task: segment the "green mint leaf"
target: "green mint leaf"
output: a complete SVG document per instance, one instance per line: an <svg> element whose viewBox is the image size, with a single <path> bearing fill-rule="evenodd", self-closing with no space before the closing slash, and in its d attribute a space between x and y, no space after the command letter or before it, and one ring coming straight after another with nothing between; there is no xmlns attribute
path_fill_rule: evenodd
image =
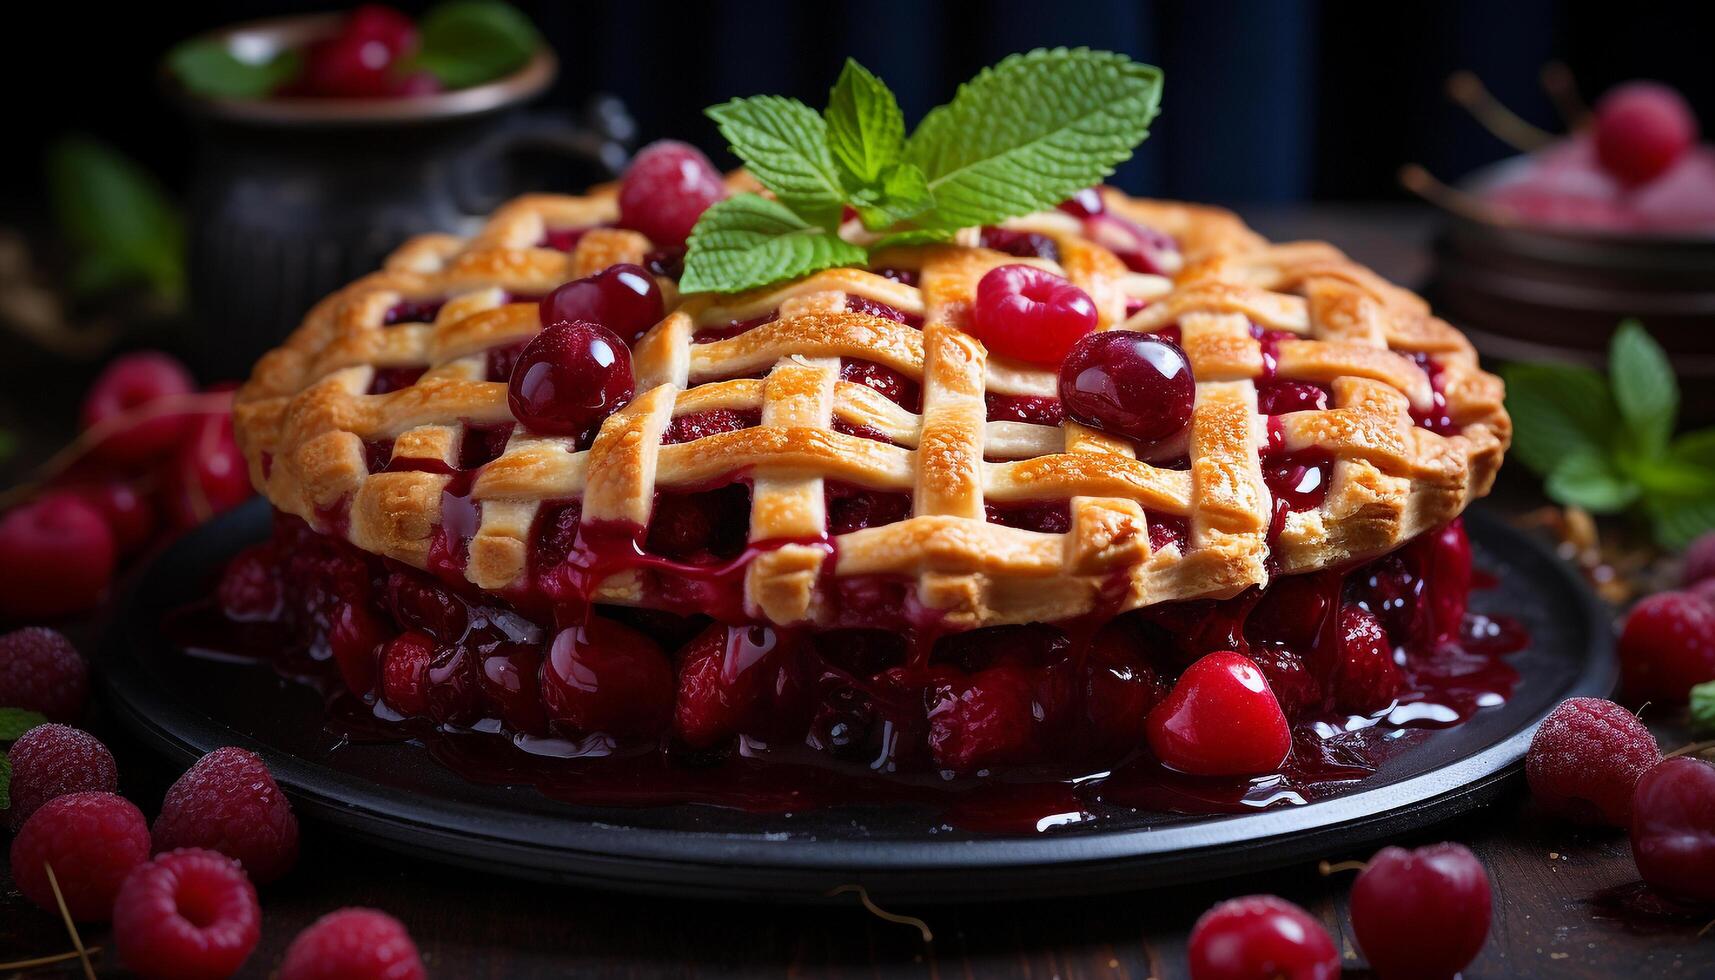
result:
<svg viewBox="0 0 1715 980"><path fill-rule="evenodd" d="M951 240L955 234L955 229L925 228L907 230L883 236L871 248L879 249L897 246L906 246L937 243Z"/></svg>
<svg viewBox="0 0 1715 980"><path fill-rule="evenodd" d="M1707 735L1715 731L1715 680L1692 686L1689 697L1691 723L1694 734Z"/></svg>
<svg viewBox="0 0 1715 980"><path fill-rule="evenodd" d="M741 194L716 203L705 212L691 234L680 289L684 292L737 292L837 266L864 264L867 251L807 221L779 202L753 194Z"/></svg>
<svg viewBox="0 0 1715 980"><path fill-rule="evenodd" d="M15 741L30 729L47 723L48 719L42 713L19 708L0 708L0 742L10 742Z"/></svg>
<svg viewBox="0 0 1715 980"><path fill-rule="evenodd" d="M288 48L261 60L247 60L239 57L225 41L211 38L183 42L168 52L166 65L187 91L203 97L223 99L256 99L266 97L297 75L301 67L301 59L297 51Z"/></svg>
<svg viewBox="0 0 1715 980"><path fill-rule="evenodd" d="M1715 429L1706 429L1686 434L1673 441L1668 450L1668 457L1673 460L1715 472Z"/></svg>
<svg viewBox="0 0 1715 980"><path fill-rule="evenodd" d="M1644 508L1649 517L1655 539L1660 546L1672 550L1681 550L1702 534L1715 529L1715 494L1703 493L1688 496L1660 494L1646 500Z"/></svg>
<svg viewBox="0 0 1715 980"><path fill-rule="evenodd" d="M1644 455L1656 455L1667 445L1678 409L1679 394L1673 369L1662 349L1636 320L1624 321L1611 340L1609 368L1613 395L1629 434Z"/></svg>
<svg viewBox="0 0 1715 980"><path fill-rule="evenodd" d="M9 785L12 772L12 768L8 758L4 753L0 753L0 809L10 809L10 802Z"/></svg>
<svg viewBox="0 0 1715 980"><path fill-rule="evenodd" d="M1607 454L1615 441L1616 411L1605 380L1595 372L1585 368L1554 364L1517 364L1503 369L1507 392L1506 405L1514 424L1513 453L1542 477L1552 473L1563 460L1578 453Z"/></svg>
<svg viewBox="0 0 1715 980"><path fill-rule="evenodd" d="M878 187L861 188L851 194L851 201L867 230L881 231L894 225L913 219L931 207L933 200L927 189L926 179L921 170L910 164L901 164L890 169Z"/></svg>
<svg viewBox="0 0 1715 980"><path fill-rule="evenodd" d="M69 279L83 296L125 287L141 286L172 303L181 297L185 278L185 237L180 213L156 181L133 162L106 145L83 137L67 137L50 147L46 159L48 184L60 233L75 258Z"/></svg>
<svg viewBox="0 0 1715 980"><path fill-rule="evenodd" d="M827 126L820 115L799 101L775 96L757 96L729 101L705 110L751 173L788 208L812 224L831 230L837 227L846 194L828 146Z"/></svg>
<svg viewBox="0 0 1715 980"><path fill-rule="evenodd" d="M464 88L488 82L514 72L528 62L543 42L532 21L516 8L500 0L450 0L430 8L418 22L420 49L402 71L427 70L449 89Z"/></svg>
<svg viewBox="0 0 1715 980"><path fill-rule="evenodd" d="M1562 504L1581 507L1595 513L1612 513L1622 510L1638 498L1640 489L1637 483L1624 474L1617 472L1607 457L1597 452L1579 452L1564 458L1549 474L1545 486L1548 496Z"/></svg>
<svg viewBox="0 0 1715 980"><path fill-rule="evenodd" d="M849 183L859 186L879 181L888 167L897 162L904 144L904 120L895 96L883 82L853 59L848 58L830 94L824 117L827 127L827 143L834 159L851 179Z"/></svg>
<svg viewBox="0 0 1715 980"><path fill-rule="evenodd" d="M936 207L917 221L925 227L956 228L984 225L1052 206L1109 176L1145 137L1159 107L1162 84L1161 70L1109 52L1061 48L1011 56L962 85L950 103L930 111L907 141L903 158L924 171Z"/></svg>

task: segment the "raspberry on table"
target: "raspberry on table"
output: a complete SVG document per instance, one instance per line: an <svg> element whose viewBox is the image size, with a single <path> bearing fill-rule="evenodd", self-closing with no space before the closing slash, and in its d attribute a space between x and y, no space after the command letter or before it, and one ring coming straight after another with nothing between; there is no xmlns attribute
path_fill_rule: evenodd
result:
<svg viewBox="0 0 1715 980"><path fill-rule="evenodd" d="M1686 703L1691 686L1715 679L1715 607L1692 593L1671 591L1654 594L1636 604L1625 619L1618 645L1623 691L1629 699L1656 701L1672 705Z"/></svg>
<svg viewBox="0 0 1715 980"><path fill-rule="evenodd" d="M145 980L222 980L237 973L259 940L261 912L255 890L238 862L215 852L191 847L168 852L134 868L121 884L113 909L113 939L123 964Z"/></svg>
<svg viewBox="0 0 1715 980"><path fill-rule="evenodd" d="M12 768L7 826L15 833L35 811L50 800L75 792L117 792L117 774L114 759L107 747L92 735L65 725L50 723L32 728L18 739L6 753Z"/></svg>
<svg viewBox="0 0 1715 980"><path fill-rule="evenodd" d="M1582 697L1565 700L1548 715L1533 737L1526 759L1526 775L1534 797L1544 808L1558 816L1578 823L1628 826L1631 819L1635 786L1638 778L1660 760L1661 752L1653 736L1631 711L1606 699Z"/></svg>
<svg viewBox="0 0 1715 980"><path fill-rule="evenodd" d="M153 828L154 845L157 852L186 847L206 848L239 860L253 881L265 884L283 876L295 862L298 850L298 824L289 804L262 760L250 751L227 746L206 754L170 787Z"/></svg>
<svg viewBox="0 0 1715 980"><path fill-rule="evenodd" d="M0 636L0 706L34 710L57 720L74 720L81 710L88 691L88 671L86 663L71 642L58 631L43 627L25 627Z"/></svg>
<svg viewBox="0 0 1715 980"><path fill-rule="evenodd" d="M36 905L57 914L58 908L46 868L51 866L70 915L78 921L104 921L111 915L114 899L126 874L149 858L150 842L147 821L135 806L113 793L82 792L61 796L43 805L28 819L13 840L9 856L14 881L19 890Z"/></svg>
<svg viewBox="0 0 1715 980"><path fill-rule="evenodd" d="M349 907L324 915L298 935L288 948L277 980L423 980L427 976L415 944L402 923L386 913L371 908Z"/></svg>

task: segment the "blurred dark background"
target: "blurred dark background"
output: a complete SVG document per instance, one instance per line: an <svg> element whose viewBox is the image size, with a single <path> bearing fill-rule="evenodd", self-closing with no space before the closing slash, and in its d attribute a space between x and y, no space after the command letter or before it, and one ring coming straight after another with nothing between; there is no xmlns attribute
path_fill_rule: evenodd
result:
<svg viewBox="0 0 1715 980"><path fill-rule="evenodd" d="M1164 112L1151 138L1115 182L1130 191L1228 203L1402 198L1395 176L1401 163L1418 162L1445 179L1512 152L1445 98L1444 80L1454 69L1471 69L1509 106L1533 123L1558 131L1562 126L1538 82L1539 68L1554 58L1567 63L1587 100L1617 82L1636 77L1659 78L1681 89L1700 113L1706 130L1715 125L1715 3L1559 3L1543 0L1371 3L1270 0L1182 3L1113 0L909 0L533 2L520 2L559 52L563 71L547 102L572 106L594 91L612 91L630 105L645 139L673 135L718 151L718 136L699 110L727 97L765 92L792 94L820 106L844 56L856 56L895 88L910 119L947 98L958 82L1010 52L1048 44L1114 48L1167 69ZM189 159L187 130L155 86L157 60L170 44L202 29L251 17L351 6L286 0L240 0L217 4L33 4L9 13L9 55L0 66L8 94L2 199L14 219L41 201L40 148L62 131L89 131L133 155L173 188L182 186ZM426 3L400 2L400 8L417 13Z"/></svg>

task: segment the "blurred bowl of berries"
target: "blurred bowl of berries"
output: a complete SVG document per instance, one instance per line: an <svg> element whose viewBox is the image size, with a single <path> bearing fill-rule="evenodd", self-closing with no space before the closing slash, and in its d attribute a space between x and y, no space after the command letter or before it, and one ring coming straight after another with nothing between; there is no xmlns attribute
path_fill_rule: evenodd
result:
<svg viewBox="0 0 1715 980"><path fill-rule="evenodd" d="M1420 168L1408 167L1401 176L1406 185L1446 211L1430 293L1488 355L1515 360L1558 360L1600 366L1613 323L1630 316L1644 318L1686 382L1715 380L1715 144L1702 141L1697 113L1675 89L1657 82L1633 81L1612 88L1585 111L1563 75L1545 71L1551 92L1565 109L1571 129L1564 136L1546 133L1513 116L1468 75L1455 76L1449 88L1489 129L1526 152L1473 172L1455 186L1441 184ZM1687 387L1687 415L1694 421L1715 420L1715 387L1691 383Z"/></svg>
<svg viewBox="0 0 1715 980"><path fill-rule="evenodd" d="M592 93L579 113L528 108L556 78L557 60L525 14L498 0L446 0L416 18L374 3L343 12L270 19L222 28L174 46L163 59L162 84L195 127L197 147L188 226L188 280L192 314L201 328L199 361L217 373L237 376L297 324L315 301L373 268L407 237L428 232L469 232L471 220L525 189L583 186L613 176L626 159L633 124L616 99Z"/></svg>

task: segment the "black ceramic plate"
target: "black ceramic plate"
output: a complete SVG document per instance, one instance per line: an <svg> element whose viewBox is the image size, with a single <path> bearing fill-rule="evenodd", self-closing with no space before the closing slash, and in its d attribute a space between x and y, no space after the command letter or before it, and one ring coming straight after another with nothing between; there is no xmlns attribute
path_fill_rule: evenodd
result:
<svg viewBox="0 0 1715 980"><path fill-rule="evenodd" d="M268 511L259 502L214 522L165 553L125 600L104 648L103 676L118 718L153 745L184 763L217 746L239 744L262 754L303 816L405 854L509 874L629 890L737 897L814 898L841 884L862 883L875 895L898 900L981 900L1132 889L1252 872L1399 836L1487 801L1518 766L1536 722L1564 697L1607 694L1615 680L1607 615L1576 578L1537 542L1478 511L1467 518L1480 564L1497 575L1500 585L1475 596L1474 607L1516 615L1533 634L1532 645L1509 658L1522 677L1511 699L1455 728L1431 734L1401 750L1354 789L1320 802L1210 818L1137 813L1020 836L993 836L950 829L931 812L911 806L851 807L769 816L695 805L627 809L574 806L556 802L527 787L472 785L445 769L415 743L354 744L323 732L321 697L259 665L193 660L170 649L157 630L164 611L206 594L216 568L237 548L266 534Z"/></svg>

